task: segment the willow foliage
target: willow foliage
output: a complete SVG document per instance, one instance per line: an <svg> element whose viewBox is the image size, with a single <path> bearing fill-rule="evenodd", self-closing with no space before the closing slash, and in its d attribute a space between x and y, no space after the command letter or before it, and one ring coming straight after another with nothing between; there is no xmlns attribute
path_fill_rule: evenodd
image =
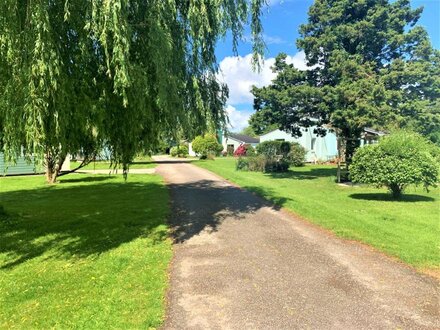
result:
<svg viewBox="0 0 440 330"><path fill-rule="evenodd" d="M0 6L0 145L8 159L12 159L24 149L27 155L38 155L49 164L69 152L93 152L97 145L108 144L115 162L127 164L139 149L147 150L157 143L162 133L172 134L181 129L190 138L207 130L208 126L221 126L226 120L223 109L227 96L227 88L216 80L217 64L214 50L218 39L231 32L234 51L246 23L251 22L255 62L262 50L260 15L265 0L117 0L1 0Z"/></svg>

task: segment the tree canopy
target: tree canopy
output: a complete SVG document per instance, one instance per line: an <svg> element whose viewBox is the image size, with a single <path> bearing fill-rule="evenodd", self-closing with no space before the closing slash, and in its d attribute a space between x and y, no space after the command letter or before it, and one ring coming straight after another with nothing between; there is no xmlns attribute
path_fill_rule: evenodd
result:
<svg viewBox="0 0 440 330"><path fill-rule="evenodd" d="M317 134L325 134L328 125L347 141L346 159L350 160L364 127L386 128L408 127L433 138L440 130L440 52L432 48L426 31L416 24L422 12L421 8L413 10L408 0L389 1L385 0L316 0L309 10L308 22L300 27L300 37L297 41L297 47L305 52L308 70L300 71L287 63L285 54L278 55L272 70L277 74L271 85L261 88L253 88L255 113L251 119L252 126L258 134L269 125L276 124L282 129L298 137L301 127L316 127Z"/></svg>
<svg viewBox="0 0 440 330"><path fill-rule="evenodd" d="M218 67L214 51L218 39L231 32L234 51L246 25L250 20L253 42L254 64L263 50L260 16L264 0L134 0L76 0L50 1L2 0L0 7L0 147L10 161L23 151L27 155L39 156L55 174L65 154L80 151L91 155L98 146L106 145L110 150L114 163L124 163L124 170L137 151L152 149L163 134L173 135L180 130L190 138L211 128L223 125L225 121L224 105L227 98L227 87L216 80Z"/></svg>

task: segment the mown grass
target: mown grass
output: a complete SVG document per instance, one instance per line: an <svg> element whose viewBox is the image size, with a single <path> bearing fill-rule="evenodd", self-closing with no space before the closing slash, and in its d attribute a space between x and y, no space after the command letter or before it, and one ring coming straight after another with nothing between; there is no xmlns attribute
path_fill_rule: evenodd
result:
<svg viewBox="0 0 440 330"><path fill-rule="evenodd" d="M212 171L229 180L270 200L323 227L331 230L338 236L367 243L420 269L440 269L440 188L435 188L429 194L421 188L412 187L407 189L406 193L400 201L393 200L386 190L363 186L347 187L338 186L335 182L336 176L336 170L333 166L317 165L310 165L299 168L292 168L286 173L269 174L235 171L235 160L231 158L219 158L214 161L199 161L194 164Z"/></svg>
<svg viewBox="0 0 440 330"><path fill-rule="evenodd" d="M164 315L164 294L167 284L167 269L172 253L165 220L168 214L168 194L160 177L152 175L131 175L126 183L121 176L90 176L74 174L60 178L60 184L48 186L42 176L0 178L0 203L4 209L0 214L0 328L28 329L71 328L97 329L112 328L130 329L135 328L154 328L160 326Z"/></svg>
<svg viewBox="0 0 440 330"><path fill-rule="evenodd" d="M129 169L145 169L152 168L156 167L156 164L152 158L147 156L143 157L138 157L130 164ZM114 168L110 161L93 161L80 169L87 170L113 170ZM74 169L82 163L78 161L71 161L70 165L70 169ZM121 170L123 166L119 165L115 169Z"/></svg>

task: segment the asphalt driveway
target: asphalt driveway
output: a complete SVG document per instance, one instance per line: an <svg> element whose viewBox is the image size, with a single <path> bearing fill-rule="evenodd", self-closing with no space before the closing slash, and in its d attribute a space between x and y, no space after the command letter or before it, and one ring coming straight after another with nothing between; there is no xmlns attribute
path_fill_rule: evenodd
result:
<svg viewBox="0 0 440 330"><path fill-rule="evenodd" d="M281 210L251 193L238 188L209 172L188 163L157 157L159 164L155 171L165 177L171 191L173 212L170 220L175 241L174 256L170 271L170 288L168 293L166 329L440 329L439 299L440 287L437 280L418 273L408 267L358 243L342 240Z"/></svg>

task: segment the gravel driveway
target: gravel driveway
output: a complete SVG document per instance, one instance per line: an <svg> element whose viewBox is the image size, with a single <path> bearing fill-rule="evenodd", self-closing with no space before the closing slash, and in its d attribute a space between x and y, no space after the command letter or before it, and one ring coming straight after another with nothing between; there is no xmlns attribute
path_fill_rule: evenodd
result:
<svg viewBox="0 0 440 330"><path fill-rule="evenodd" d="M164 176L171 191L173 212L170 222L174 229L174 257L170 270L170 283L165 329L440 329L439 300L440 287L437 281L358 243L341 240L323 230L290 215L251 193L231 185L210 172L187 163L159 157L156 172Z"/></svg>

